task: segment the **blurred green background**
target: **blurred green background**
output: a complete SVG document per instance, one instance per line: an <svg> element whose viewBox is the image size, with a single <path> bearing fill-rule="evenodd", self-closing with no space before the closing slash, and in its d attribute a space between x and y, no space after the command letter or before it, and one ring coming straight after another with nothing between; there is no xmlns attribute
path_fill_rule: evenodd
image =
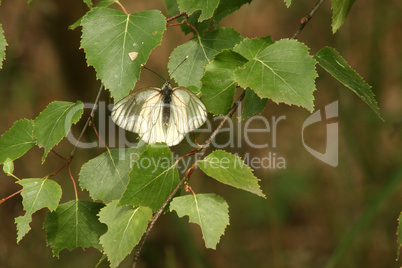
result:
<svg viewBox="0 0 402 268"><path fill-rule="evenodd" d="M270 148L254 149L243 144L227 150L245 156L262 158L271 153L286 160L286 169L269 168L254 170L267 199L220 184L196 171L192 176L191 186L198 193L218 193L229 203L230 223L216 250L205 249L199 228L170 212L159 219L143 250L139 267L387 267L400 267L402 262L395 261L397 249L396 236L397 218L402 208L402 17L402 2L397 0L378 1L372 0L360 1L355 3L345 23L334 36L331 31L331 14L330 1L324 3L298 38L315 53L324 46L334 46L348 62L371 85L385 122L381 121L364 102L317 66L319 76L316 81L315 106L319 109L334 101L339 101L339 155L339 165L334 168L318 160L308 153L301 142L302 123L310 115L305 109L269 102L263 115L271 121L271 116L287 116L278 124L276 148L272 147L270 135L254 134L255 143L270 143ZM88 10L81 0L36 1L30 9L25 1L3 1L0 5L0 22L3 26L8 44L5 61L0 74L0 133L7 131L16 120L23 118L33 119L52 101L57 100L93 102L100 84L92 67L87 67L84 52L79 49L80 29L72 31L66 29ZM41 227L47 211L42 210L34 214L30 231L17 246L14 218L23 214L20 195L0 204L0 267L94 267L101 255L96 249L62 250L59 259L52 257L51 249L46 247L45 232ZM271 35L274 40L291 37L298 27L300 18L307 14L316 1L294 1L288 9L282 0L256 0L223 20L220 25L234 27L244 37L259 37ZM41 165L42 149L34 148L15 163L15 174L21 178L42 177L58 169L63 162L53 155L49 156L45 164ZM162 45L156 48L146 65L166 77L168 57L173 49L191 37L183 35L178 27L169 27L165 33ZM326 125L324 121L306 129L306 141L309 146L323 152L326 140ZM129 13L158 8L166 14L163 2L158 0L142 1L122 1ZM71 166L76 180L82 164L105 149L98 148L89 150L79 149ZM74 198L73 188L66 169L53 178L63 187L62 203ZM20 189L13 178L0 174L0 199ZM143 72L135 89L147 86L160 86L161 80L149 72ZM67 157L73 146L67 141L63 141L54 149ZM177 154L183 154L189 149L184 145L173 148ZM229 138L228 133L217 135L218 142L223 143ZM96 137L90 128L85 138L90 141ZM132 255L120 266L130 268ZM72 131L78 134L83 124L79 123ZM108 93L104 92L101 100L109 101ZM86 192L80 192L80 198L88 199ZM262 126L256 120L252 125L257 128Z"/></svg>

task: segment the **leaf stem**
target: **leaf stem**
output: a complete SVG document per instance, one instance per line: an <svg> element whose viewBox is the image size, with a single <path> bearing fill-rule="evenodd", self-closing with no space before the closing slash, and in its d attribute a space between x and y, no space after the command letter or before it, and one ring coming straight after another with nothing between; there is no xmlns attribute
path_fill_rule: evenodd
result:
<svg viewBox="0 0 402 268"><path fill-rule="evenodd" d="M122 4L118 1L115 2L121 7L121 8L125 14L129 14L128 13Z"/></svg>
<svg viewBox="0 0 402 268"><path fill-rule="evenodd" d="M68 168L69 174L73 184L75 193L76 201L78 201L78 193L77 188L73 175L72 175L70 162L68 162Z"/></svg>
<svg viewBox="0 0 402 268"><path fill-rule="evenodd" d="M319 0L313 7L309 13L300 20L300 24L297 30L294 34L291 39L297 39L299 35L304 28L311 19L315 13L325 0Z"/></svg>

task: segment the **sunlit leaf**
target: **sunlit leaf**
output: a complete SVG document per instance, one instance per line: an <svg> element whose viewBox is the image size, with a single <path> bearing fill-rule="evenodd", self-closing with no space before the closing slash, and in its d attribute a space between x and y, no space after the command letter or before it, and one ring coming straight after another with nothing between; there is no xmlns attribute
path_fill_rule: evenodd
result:
<svg viewBox="0 0 402 268"><path fill-rule="evenodd" d="M58 101L56 101L49 104L40 114L34 121L33 134L37 141L37 145L44 148L44 155L42 158L42 162L44 162L50 150L62 140L68 133L70 129L71 125L77 123L81 116L83 112L83 103L79 101L75 102L77 103Z"/></svg>
<svg viewBox="0 0 402 268"><path fill-rule="evenodd" d="M144 207L140 207L134 208L130 206L122 206L116 207L118 201L113 201L105 206L99 213L99 220L108 225L108 231L100 237L100 241L103 246L104 252L107 256L111 264L111 267L117 267L122 260L126 257L139 242L147 227L148 222L152 216L152 212L150 208Z"/></svg>
<svg viewBox="0 0 402 268"><path fill-rule="evenodd" d="M15 122L13 126L6 132L1 136L0 141L0 163L3 163L8 157L12 160L17 159L22 156L31 148L36 144L36 142L33 136L33 121L26 119L22 119Z"/></svg>
<svg viewBox="0 0 402 268"><path fill-rule="evenodd" d="M2 25L1 23L0 26L0 69L2 68L2 64L6 57L5 52L7 44L6 40L4 36Z"/></svg>
<svg viewBox="0 0 402 268"><path fill-rule="evenodd" d="M351 8L355 1L356 0L331 0L331 4L333 12L332 21L332 32L335 33L343 24Z"/></svg>
<svg viewBox="0 0 402 268"><path fill-rule="evenodd" d="M207 156L202 160L197 162L197 164L204 173L220 182L234 187L240 189L250 192L262 197L265 197L260 188L258 184L258 179L254 175L251 168L246 165L240 157L234 155L224 151L220 150L216 150Z"/></svg>
<svg viewBox="0 0 402 268"><path fill-rule="evenodd" d="M143 206L150 207L155 212L160 208L170 194L179 183L179 176L170 149L166 145L160 144L156 144L152 145L148 145L146 150L139 156L133 165L133 167L129 174L129 182L126 189L120 201L119 205L124 205Z"/></svg>
<svg viewBox="0 0 402 268"><path fill-rule="evenodd" d="M109 203L110 201L120 199L127 185L129 179L128 175L132 167L133 162L145 148L145 146L140 147L142 148L134 147L123 149L111 149L90 160L82 166L79 176L80 187L87 190L94 201L98 199Z"/></svg>
<svg viewBox="0 0 402 268"><path fill-rule="evenodd" d="M197 194L195 195L190 195L175 197L170 204L170 211L176 210L178 217L189 216L189 222L198 224L201 228L206 247L209 248L216 249L216 246L224 232L227 225L229 225L228 205L223 198L215 194Z"/></svg>
<svg viewBox="0 0 402 268"><path fill-rule="evenodd" d="M283 39L267 47L260 52L252 59L244 65L244 68L240 68L235 71L236 80L240 86L244 88L248 87L255 91L260 98L269 98L278 103L284 103L290 105L298 105L312 111L314 106L313 103L314 98L313 93L315 89L315 79L317 75L315 68L316 61L309 55L307 46L295 40ZM241 50L236 49L237 52L243 55L243 53L254 54L258 51L255 47L251 53L247 47L243 47Z"/></svg>
<svg viewBox="0 0 402 268"><path fill-rule="evenodd" d="M32 220L32 214L37 211L45 207L52 211L56 209L58 205L62 195L62 190L59 184L52 180L48 179L32 178L34 179L25 179L15 182L22 186L23 190L21 193L23 199L22 202L25 211L24 215L16 218L15 222L17 226L17 243L29 232L30 228L29 224Z"/></svg>
<svg viewBox="0 0 402 268"><path fill-rule="evenodd" d="M191 15L194 11L199 10L201 10L201 14L198 20L201 21L211 18L213 14L219 3L219 0L200 1L198 0L177 0L179 6L180 12L185 12L189 15Z"/></svg>
<svg viewBox="0 0 402 268"><path fill-rule="evenodd" d="M170 57L168 66L170 71L174 70L183 60L187 55L188 58L177 70L172 76L179 85L185 87L192 86L201 87L200 79L204 74L205 69L203 67L213 60L214 56L223 50L232 48L236 44L240 42L242 38L238 32L231 28L220 28L206 34L199 39L198 38L194 38L183 44L175 48Z"/></svg>
<svg viewBox="0 0 402 268"><path fill-rule="evenodd" d="M208 111L214 114L224 115L230 110L233 100L236 88L234 73L235 69L243 65L247 60L239 54L230 50L223 50L221 53L217 54L213 60L205 68L205 73L201 80L202 84L201 91L202 95L202 99L205 104Z"/></svg>
<svg viewBox="0 0 402 268"><path fill-rule="evenodd" d="M242 115L241 119L246 119L252 115L261 113L265 108L268 100L266 98L262 99L253 91L248 88L247 87L244 102L244 106Z"/></svg>
<svg viewBox="0 0 402 268"><path fill-rule="evenodd" d="M99 237L107 231L107 226L99 221L97 214L104 205L101 203L97 203L86 201L81 201L73 200L66 203L59 205L57 209L53 212L49 212L45 218L44 227L47 233L47 244L51 247L54 256L58 257L60 251L65 248L71 251L73 249L79 247L83 248L94 247L100 250L102 248L99 242Z"/></svg>
<svg viewBox="0 0 402 268"><path fill-rule="evenodd" d="M82 19L82 34L81 47L85 50L88 65L94 66L98 77L110 91L115 100L119 100L127 95L134 86L139 77L141 65L146 63L152 50L161 43L162 36L166 26L165 18L160 11L154 10L139 12L131 14L126 14L114 9L95 7ZM129 52L139 52L137 57L133 62L129 56Z"/></svg>
<svg viewBox="0 0 402 268"><path fill-rule="evenodd" d="M340 82L344 85L350 89L358 96L369 105L372 110L377 114L377 116L383 120L380 114L378 106L373 93L371 90L371 86L367 84L359 74L349 66L345 59L343 59L337 51L333 48L329 47L325 47L318 52L315 57L319 64L329 73Z"/></svg>

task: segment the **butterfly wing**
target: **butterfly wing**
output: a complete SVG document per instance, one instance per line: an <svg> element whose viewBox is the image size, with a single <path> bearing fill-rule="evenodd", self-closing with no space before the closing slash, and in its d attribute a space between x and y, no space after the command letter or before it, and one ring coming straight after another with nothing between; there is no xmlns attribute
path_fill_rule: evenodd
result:
<svg viewBox="0 0 402 268"><path fill-rule="evenodd" d="M187 133L191 131L200 127L206 120L207 114L205 106L199 98L193 93L187 89L183 87L177 87L173 89L170 106L170 117L166 135L166 143L170 146L180 143Z"/></svg>
<svg viewBox="0 0 402 268"><path fill-rule="evenodd" d="M112 119L115 123L115 124L124 129L133 132L138 133L142 140L148 143L165 142L165 131L163 130L162 119L162 115L163 105L161 105L161 101L162 95L159 88L154 88L152 87L143 89L137 92L132 93L115 104L112 110Z"/></svg>
<svg viewBox="0 0 402 268"><path fill-rule="evenodd" d="M119 127L132 132L138 133L141 139L147 143L165 142L169 146L173 146L181 142L187 133L200 127L206 121L207 115L205 106L199 98L193 93L187 89L182 87L177 87L173 89L170 103L163 103L161 89L160 88L146 88L131 94L116 103L112 111L112 119ZM170 110L168 125L163 123L163 109L167 104Z"/></svg>

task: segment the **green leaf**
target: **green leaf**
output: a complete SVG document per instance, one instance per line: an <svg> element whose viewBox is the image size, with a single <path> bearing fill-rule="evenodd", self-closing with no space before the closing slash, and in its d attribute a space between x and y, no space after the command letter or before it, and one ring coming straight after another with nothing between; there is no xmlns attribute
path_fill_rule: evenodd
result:
<svg viewBox="0 0 402 268"><path fill-rule="evenodd" d="M15 122L13 126L6 132L1 136L0 141L0 163L3 163L8 157L12 160L17 159L22 156L31 148L36 144L36 142L33 136L33 121L26 119L22 119Z"/></svg>
<svg viewBox="0 0 402 268"><path fill-rule="evenodd" d="M30 229L29 225L32 220L32 214L37 211L45 207L52 211L56 209L58 205L62 195L62 190L59 184L52 180L48 179L32 178L34 179L25 179L15 182L22 186L23 190L21 194L23 199L22 202L25 211L26 211L24 215L16 218L15 222L17 226L17 243L19 243L26 233L28 233Z"/></svg>
<svg viewBox="0 0 402 268"><path fill-rule="evenodd" d="M167 13L173 16L180 13L178 6L178 4L176 0L163 0L166 6Z"/></svg>
<svg viewBox="0 0 402 268"><path fill-rule="evenodd" d="M125 191L120 201L119 205L124 205L143 206L150 207L155 212L161 207L171 193L179 183L179 175L170 150L165 144L155 144L153 145L148 145L146 150L138 157L134 164L132 169L129 174L129 182Z"/></svg>
<svg viewBox="0 0 402 268"><path fill-rule="evenodd" d="M197 194L195 195L190 195L175 197L170 204L170 211L176 210L178 217L189 216L189 222L198 224L201 228L206 247L209 248L215 249L221 237L224 233L226 226L229 225L228 205L223 198L215 194Z"/></svg>
<svg viewBox="0 0 402 268"><path fill-rule="evenodd" d="M117 201L113 201L105 206L99 213L99 220L108 225L108 231L100 237L100 241L103 246L104 252L107 255L112 267L117 267L139 242L147 227L148 223L152 217L152 212L150 208L144 207L139 207L135 208L128 206L121 206L117 207Z"/></svg>
<svg viewBox="0 0 402 268"><path fill-rule="evenodd" d="M12 159L8 158L3 162L3 172L7 174L7 175L11 175L14 171L14 165Z"/></svg>
<svg viewBox="0 0 402 268"><path fill-rule="evenodd" d="M270 45L274 43L269 35L265 37L259 38L253 38L251 39L247 38L243 39L243 41L236 45L233 49L236 53L237 52L250 61L252 60L267 47Z"/></svg>
<svg viewBox="0 0 402 268"><path fill-rule="evenodd" d="M265 196L262 192L258 183L259 180L253 175L252 169L245 164L240 157L231 154L221 150L216 150L210 154L202 160L197 162L197 164L204 173L220 182L234 187L240 189L253 193L257 195L265 198Z"/></svg>
<svg viewBox="0 0 402 268"><path fill-rule="evenodd" d="M79 176L79 182L82 189L87 189L92 199L96 200L98 199L107 203L113 200L120 199L127 185L129 179L128 175L132 167L132 162L136 160L139 155L144 151L145 146L139 147L134 147L123 149L115 149L109 150L90 160L82 166Z"/></svg>
<svg viewBox="0 0 402 268"><path fill-rule="evenodd" d="M104 205L100 203L96 203L87 201L81 201L73 200L66 203L62 204L53 212L48 213L45 219L44 226L47 232L47 244L51 247L54 256L58 257L60 251L65 248L71 251L73 249L79 247L83 248L94 247L101 250L101 246L99 243L99 237L106 232L107 228L105 224L99 222L97 214Z"/></svg>
<svg viewBox="0 0 402 268"><path fill-rule="evenodd" d="M0 69L2 68L3 60L5 60L6 57L5 52L7 44L4 34L2 26L2 24L0 24Z"/></svg>
<svg viewBox="0 0 402 268"><path fill-rule="evenodd" d="M161 43L162 36L166 26L165 18L160 11L152 10L129 14L125 14L117 10L95 7L86 15L82 21L82 34L81 47L85 51L88 65L94 66L98 77L102 82L111 92L116 101L126 96L134 86L139 77L141 65L146 63L152 50ZM138 56L133 62L128 54L131 52L138 52Z"/></svg>
<svg viewBox="0 0 402 268"><path fill-rule="evenodd" d="M291 3L292 0L284 0L286 4L287 7L290 7Z"/></svg>
<svg viewBox="0 0 402 268"><path fill-rule="evenodd" d="M227 114L231 107L233 100L236 88L234 73L234 70L248 61L245 58L239 54L230 50L223 50L222 52L216 55L212 62L209 63L205 68L205 73L201 80L202 84L201 91L202 95L202 99L205 104L208 111L216 115L218 114L222 115Z"/></svg>
<svg viewBox="0 0 402 268"><path fill-rule="evenodd" d="M343 24L351 8L355 1L356 0L331 0L331 4L333 12L332 21L332 32L335 33Z"/></svg>
<svg viewBox="0 0 402 268"><path fill-rule="evenodd" d="M44 162L50 150L62 140L68 133L71 127L71 125L77 123L81 116L83 112L83 103L79 101L75 102L77 103L58 101L56 101L49 104L40 114L34 121L33 134L37 141L37 145L44 148L44 155L42 158L42 163Z"/></svg>
<svg viewBox="0 0 402 268"><path fill-rule="evenodd" d="M316 61L309 55L307 46L295 40L283 39L267 47L260 52L242 68L237 69L235 72L236 79L239 85L245 88L249 87L256 92L259 97L272 99L276 103L285 103L289 105L298 105L312 111L314 98L313 93L315 89L315 79L317 75L315 68ZM244 54L250 55L255 54L258 50L250 51L244 46L241 51L235 50L247 58Z"/></svg>
<svg viewBox="0 0 402 268"><path fill-rule="evenodd" d="M95 6L98 7L107 7L119 1L120 0L102 0Z"/></svg>
<svg viewBox="0 0 402 268"><path fill-rule="evenodd" d="M402 247L402 212L401 212L398 219L397 236L397 245L398 243L397 252L397 261L399 261L400 251Z"/></svg>
<svg viewBox="0 0 402 268"><path fill-rule="evenodd" d="M177 0L179 6L180 12L185 12L189 15L191 15L194 11L199 10L203 11L202 12L198 20L201 21L211 18L213 14L219 3L219 0L200 1L198 0Z"/></svg>
<svg viewBox="0 0 402 268"><path fill-rule="evenodd" d="M241 119L243 120L251 116L252 115L261 113L265 108L268 100L266 98L262 99L252 90L248 88L247 88L244 102L244 106L242 115Z"/></svg>
<svg viewBox="0 0 402 268"><path fill-rule="evenodd" d="M201 85L200 79L204 74L204 67L213 60L214 56L223 50L232 48L236 44L240 42L242 38L238 32L231 28L220 28L211 32L210 32L199 38L194 38L179 46L171 53L168 66L170 72L176 68L183 60L187 56L189 57L177 70L172 76L179 85L184 87L195 86L200 89Z"/></svg>
<svg viewBox="0 0 402 268"><path fill-rule="evenodd" d="M102 0L96 4L96 7L103 7L105 8L109 6L114 3L118 2L118 0ZM84 13L86 14L78 19L78 20L68 27L68 29L72 30L76 28L77 27L82 25L82 21L84 17L85 17L87 13Z"/></svg>
<svg viewBox="0 0 402 268"><path fill-rule="evenodd" d="M371 90L371 86L364 82L363 78L354 70L347 63L334 48L326 47L318 52L315 57L318 62L324 69L345 86L350 89L365 102L369 105L371 109L375 112L380 119L383 120L380 114L378 106L373 93Z"/></svg>
<svg viewBox="0 0 402 268"><path fill-rule="evenodd" d="M214 13L213 18L215 27L217 27L220 21L225 17L237 10L246 3L248 4L253 0L219 0L219 4Z"/></svg>
<svg viewBox="0 0 402 268"><path fill-rule="evenodd" d="M83 0L84 2L88 7L89 8L91 9L92 7L92 0Z"/></svg>

